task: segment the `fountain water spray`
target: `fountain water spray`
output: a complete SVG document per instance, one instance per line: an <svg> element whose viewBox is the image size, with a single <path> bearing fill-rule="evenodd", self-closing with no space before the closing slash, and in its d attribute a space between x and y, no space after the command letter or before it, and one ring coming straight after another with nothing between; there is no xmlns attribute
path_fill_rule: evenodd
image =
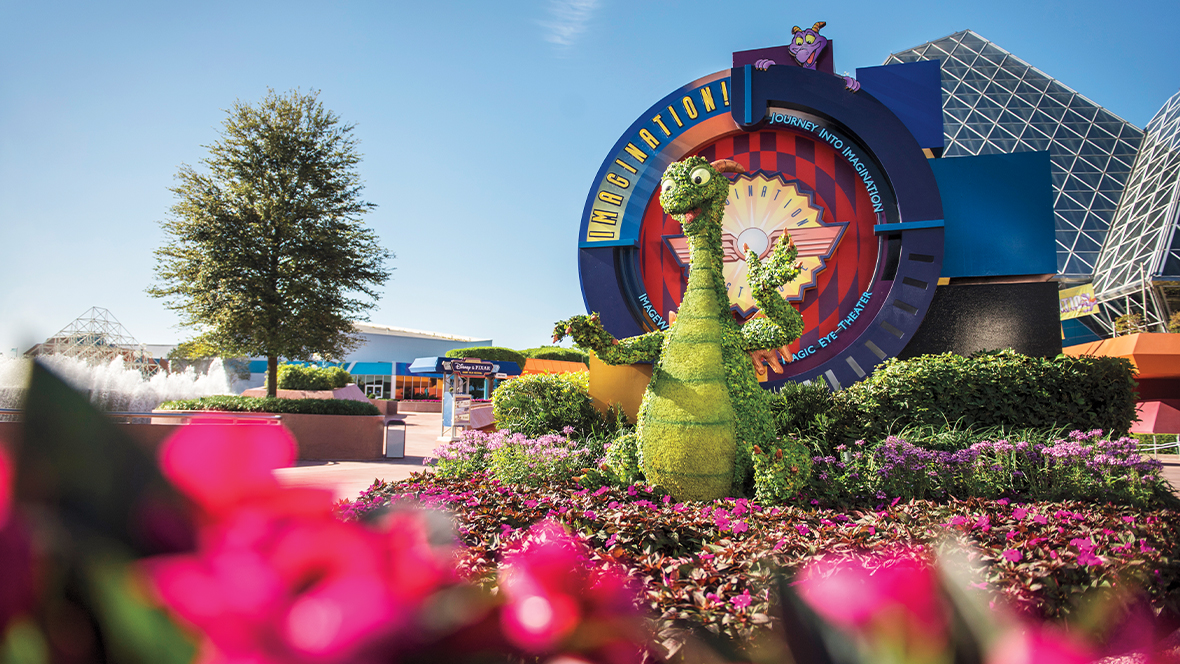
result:
<svg viewBox="0 0 1180 664"><path fill-rule="evenodd" d="M47 355L37 359L66 382L81 392L88 393L91 403L100 410L115 411L148 412L165 401L231 394L230 379L220 359L214 360L205 373L197 373L191 366L182 372L157 374L146 379L140 371L125 367L123 358L117 357L105 363L89 363L81 359L60 355ZM12 359L0 357L0 408L18 408L32 368L32 361L25 358Z"/></svg>

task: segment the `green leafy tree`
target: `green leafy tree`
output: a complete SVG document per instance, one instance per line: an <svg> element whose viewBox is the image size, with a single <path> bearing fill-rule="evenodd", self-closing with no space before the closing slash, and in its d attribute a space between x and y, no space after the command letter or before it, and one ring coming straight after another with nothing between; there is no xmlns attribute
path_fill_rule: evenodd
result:
<svg viewBox="0 0 1180 664"><path fill-rule="evenodd" d="M268 395L275 395L279 358L339 357L360 342L353 332L353 320L363 320L389 274L383 263L393 256L380 245L374 232L362 224L361 216L376 206L360 199L363 187L356 168L361 159L352 130L318 100L318 92L277 94L272 89L257 106L236 101L224 121L220 139L207 147L210 156L202 160L206 173L183 164L177 176L179 184L171 189L178 199L163 227L168 242L155 252L157 283L147 291L180 313L183 325L200 329L200 343L228 351L268 357Z"/></svg>

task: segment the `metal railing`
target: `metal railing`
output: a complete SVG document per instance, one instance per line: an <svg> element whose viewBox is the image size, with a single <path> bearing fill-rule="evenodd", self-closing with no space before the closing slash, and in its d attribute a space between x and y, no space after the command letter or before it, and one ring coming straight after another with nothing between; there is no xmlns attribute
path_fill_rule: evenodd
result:
<svg viewBox="0 0 1180 664"><path fill-rule="evenodd" d="M1163 454L1170 455L1180 454L1180 436L1173 434L1151 434L1152 437L1150 442L1140 440L1138 443L1138 450L1142 453L1157 455ZM1166 436L1174 438L1171 441L1162 443L1158 440L1160 436Z"/></svg>

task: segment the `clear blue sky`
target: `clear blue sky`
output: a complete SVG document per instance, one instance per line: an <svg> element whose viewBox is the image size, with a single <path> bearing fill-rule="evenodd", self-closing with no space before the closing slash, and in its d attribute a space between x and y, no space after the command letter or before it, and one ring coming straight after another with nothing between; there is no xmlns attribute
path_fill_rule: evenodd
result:
<svg viewBox="0 0 1180 664"><path fill-rule="evenodd" d="M787 43L791 25L828 21L824 33L835 40L837 71L881 64L887 55L969 27L1141 128L1180 85L1180 4L1172 0L1110 2L844 2L809 11L804 3L643 0L539 0L496 2L33 2L2 0L0 26L0 352L42 341L92 306L107 307L143 343L176 343L189 337L172 312L143 292L153 281L154 251L164 240L158 224L174 201L169 189L180 164L198 165L233 100L256 101L268 90L320 89L322 102L358 128L366 199L380 206L366 220L396 257L392 277L370 319L375 323L495 339L496 344L522 348L546 343L554 321L584 311L576 266L578 219L594 175L615 140L651 104L688 81L728 67L732 51Z"/></svg>

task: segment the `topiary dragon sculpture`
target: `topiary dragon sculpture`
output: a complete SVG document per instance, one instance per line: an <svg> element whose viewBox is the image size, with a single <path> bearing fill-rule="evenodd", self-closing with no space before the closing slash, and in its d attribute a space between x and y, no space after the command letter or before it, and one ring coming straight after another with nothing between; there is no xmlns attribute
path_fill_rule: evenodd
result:
<svg viewBox="0 0 1180 664"><path fill-rule="evenodd" d="M789 362L788 344L800 337L803 322L797 310L783 299L776 289L799 275L796 247L789 241L780 241L764 263L746 246L749 279L755 301L764 315L739 325L732 315L723 275L722 220L731 182L722 173L746 171L740 164L730 160L707 161L698 155L670 165L663 176L660 203L681 224L691 250L688 284L679 309L666 332L658 331L619 340L602 327L597 313L573 317L555 324L554 342L570 334L578 345L594 351L602 362L613 365L654 361L653 374L642 401L637 426L640 465L647 481L664 489L678 499L707 500L748 492L754 453L766 456L758 467L777 467L794 476L805 478L809 468L809 456L798 443L788 446L785 461L770 413L767 394L756 380L765 362L780 371L779 354Z"/></svg>

